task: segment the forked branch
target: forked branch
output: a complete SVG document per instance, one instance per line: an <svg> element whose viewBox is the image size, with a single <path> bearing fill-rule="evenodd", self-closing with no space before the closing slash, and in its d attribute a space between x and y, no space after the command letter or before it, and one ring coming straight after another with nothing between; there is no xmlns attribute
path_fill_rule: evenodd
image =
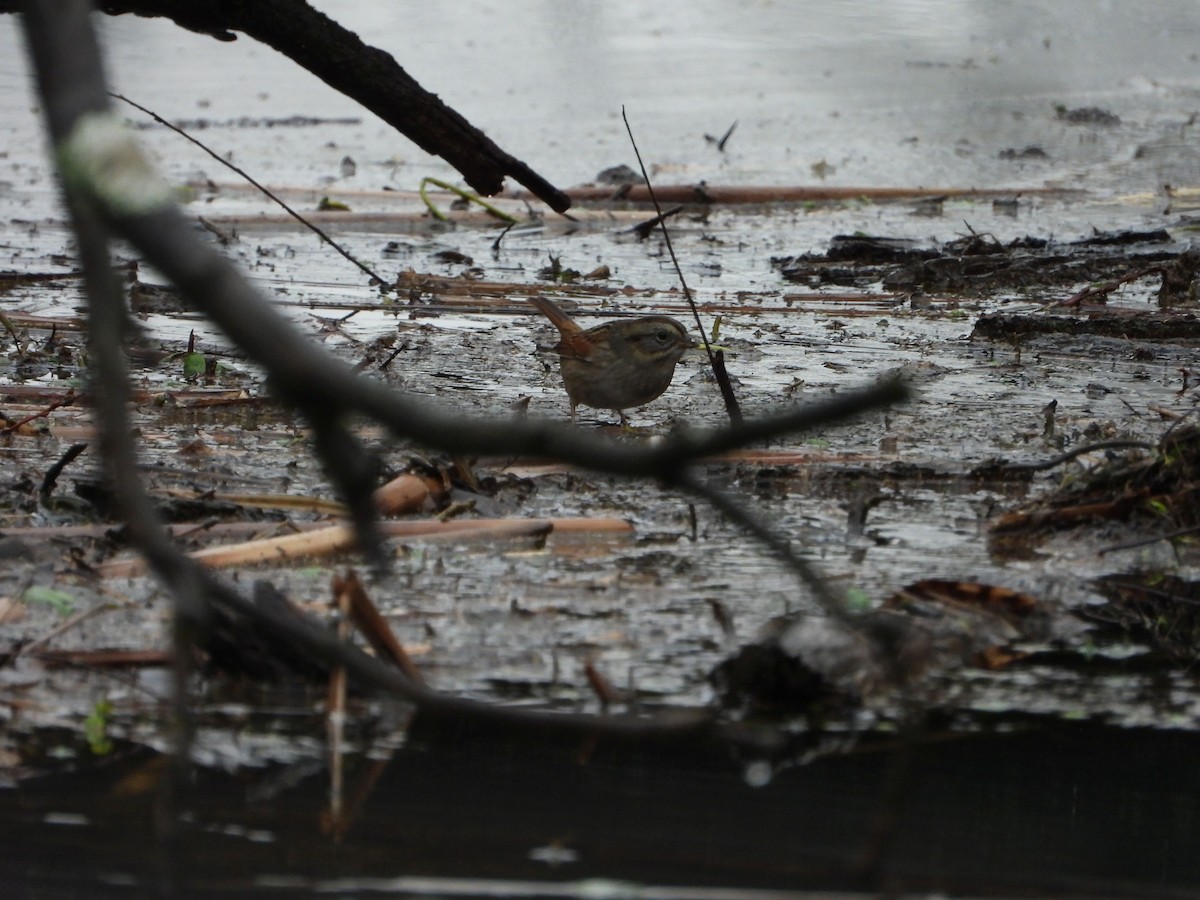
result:
<svg viewBox="0 0 1200 900"><path fill-rule="evenodd" d="M706 498L769 545L815 589L814 597L830 614L844 615L837 597L822 586L780 538L775 540L730 500L705 489L685 468L699 459L758 440L819 425L903 400L907 389L895 379L803 408L709 432L678 432L657 445L632 445L546 421L469 418L416 400L358 375L307 338L249 286L229 261L195 237L162 184L110 110L87 0L39 0L30 4L25 23L64 189L75 225L87 282L91 351L102 455L132 539L175 599L177 635L183 647L201 638L218 606L283 635L298 648L344 668L363 685L395 693L430 711L525 723L539 722L610 733L678 730L678 723L572 717L503 710L438 694L345 644L318 624L276 615L270 608L247 599L181 553L164 530L137 474L128 410L129 385L123 350L127 322L123 298L113 278L107 245L110 232L127 240L153 265L170 278L195 308L211 317L241 349L263 366L279 398L301 412L314 430L314 449L345 498L365 550L377 548L368 454L346 423L352 413L364 413L386 426L395 436L457 454L543 454L596 470L677 485ZM684 728L707 728L702 716L688 719Z"/></svg>

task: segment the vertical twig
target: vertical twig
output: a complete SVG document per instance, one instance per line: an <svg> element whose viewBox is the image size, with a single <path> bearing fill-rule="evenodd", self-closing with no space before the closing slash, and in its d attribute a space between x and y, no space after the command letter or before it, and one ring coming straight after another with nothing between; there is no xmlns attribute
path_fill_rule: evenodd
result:
<svg viewBox="0 0 1200 900"><path fill-rule="evenodd" d="M622 106L622 117L652 202L654 206L664 238L666 247L679 279L685 297L690 307L724 401L732 424L739 425L743 420L737 400L724 365L723 351L714 351L709 342L707 333L700 319L693 296L686 282L674 250L663 212L655 193L635 139L623 105Z"/></svg>
<svg viewBox="0 0 1200 900"><path fill-rule="evenodd" d="M334 833L340 833L343 823L343 792L344 756L343 752L348 680L345 666L334 666L330 676L327 695L326 724L330 771L330 796L328 813L330 826ZM349 641L350 631L351 599L345 582L338 576L334 576L332 587L337 617L336 631L338 639L344 643Z"/></svg>
<svg viewBox="0 0 1200 900"><path fill-rule="evenodd" d="M116 136L102 82L99 46L90 22L91 4L82 0L67 2L28 2L22 19L57 160L60 183L73 226L78 257L83 270L88 314L88 343L99 451L120 514L128 527L132 543L141 550L172 597L173 777L166 781L156 809L159 836L168 852L163 855L163 885L169 894L181 850L178 799L186 785L194 726L189 705L189 685L193 670L193 653L211 619L196 568L181 556L166 533L136 467L137 448L129 410L131 403L127 360L122 350L129 329L124 296L114 275L110 252L110 231L102 212L108 200L129 201L130 180L122 181L124 195L96 174L117 158L136 171L141 160L129 146L103 142ZM136 196L131 202L154 202L154 190ZM79 137L90 126L90 140Z"/></svg>

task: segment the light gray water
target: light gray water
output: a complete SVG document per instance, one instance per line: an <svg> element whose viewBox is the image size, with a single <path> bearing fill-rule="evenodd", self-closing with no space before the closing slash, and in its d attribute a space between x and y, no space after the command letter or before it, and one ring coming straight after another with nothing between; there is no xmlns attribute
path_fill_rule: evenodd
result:
<svg viewBox="0 0 1200 900"><path fill-rule="evenodd" d="M822 3L722 2L519 2L379 3L349 0L316 4L374 45L389 51L418 79L514 154L562 186L583 182L608 165L633 161L619 115L624 104L659 181L786 184L1031 186L1052 183L1101 189L1154 190L1163 182L1191 184L1200 170L1191 151L1191 117L1200 107L1200 7L1190 2L1013 2L933 0ZM271 167L279 182L314 183L338 176L337 164L348 153L360 162L358 186L413 188L421 176L453 173L275 52L246 38L227 44L183 31L164 21L124 17L102 20L115 88L169 119L310 116L364 118L363 124L329 148L308 129L263 130L262 141L284 151ZM0 179L20 187L25 166L39 166L37 130L13 17L0 18ZM211 169L210 161L158 129L146 134L176 179ZM1056 118L1056 107L1098 106L1120 117L1123 126L1110 133L1072 127ZM706 143L703 134L719 136L736 120L740 124L723 155ZM1000 152L1042 147L1046 159L1001 160ZM224 129L212 128L204 136L220 151ZM238 162L254 164L239 145Z"/></svg>

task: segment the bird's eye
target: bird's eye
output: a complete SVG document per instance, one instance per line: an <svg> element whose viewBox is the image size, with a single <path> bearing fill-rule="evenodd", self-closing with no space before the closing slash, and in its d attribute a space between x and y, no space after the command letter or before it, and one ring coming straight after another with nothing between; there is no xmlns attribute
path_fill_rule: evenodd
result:
<svg viewBox="0 0 1200 900"><path fill-rule="evenodd" d="M656 333L656 338L659 343L667 343L670 338L669 332L663 328Z"/></svg>

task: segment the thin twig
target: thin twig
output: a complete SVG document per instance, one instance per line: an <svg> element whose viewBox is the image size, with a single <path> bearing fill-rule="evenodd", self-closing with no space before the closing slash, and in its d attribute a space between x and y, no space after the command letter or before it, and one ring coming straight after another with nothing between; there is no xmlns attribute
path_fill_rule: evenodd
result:
<svg viewBox="0 0 1200 900"><path fill-rule="evenodd" d="M1131 549L1153 544L1163 541L1171 541L1176 538L1186 536L1200 532L1200 525L1195 525L1159 534L1136 540L1107 546L1098 550L1096 554L1101 556L1109 553Z"/></svg>
<svg viewBox="0 0 1200 900"><path fill-rule="evenodd" d="M844 603L828 586L823 577L774 530L766 526L729 496L701 480L690 470L682 470L678 474L669 479L667 483L700 497L773 551L776 556L783 561L811 592L814 598L826 613L853 626L853 621Z"/></svg>
<svg viewBox="0 0 1200 900"><path fill-rule="evenodd" d="M29 654L34 654L44 645L92 617L118 609L122 606L114 602L101 603L75 614L48 632L26 644L15 649L14 655Z"/></svg>
<svg viewBox="0 0 1200 900"><path fill-rule="evenodd" d="M493 255L498 257L501 243L504 237L516 226L517 222L510 222L500 233L496 238L491 247Z"/></svg>
<svg viewBox="0 0 1200 900"><path fill-rule="evenodd" d="M391 287L384 278L349 253L320 228L308 220L242 169L225 159L182 129L148 109L120 94L109 92L109 95L130 105L146 114L162 125L174 131L197 146L220 163L236 173L278 205L287 213L313 232L323 241L375 281L383 291Z"/></svg>
<svg viewBox="0 0 1200 900"><path fill-rule="evenodd" d="M44 476L39 493L43 501L46 502L53 490L58 478L69 464L88 448L88 443L75 443L51 466Z"/></svg>
<svg viewBox="0 0 1200 900"><path fill-rule="evenodd" d="M69 389L65 395L54 401L45 408L0 428L0 435L14 433L23 426L35 420L48 417L50 413L59 408L71 404L77 397L73 389Z"/></svg>
<svg viewBox="0 0 1200 900"><path fill-rule="evenodd" d="M1159 265L1151 265L1125 274L1115 279L1088 286L1066 299L1049 304L1047 306L1080 306L1084 300L1099 296L1107 299L1108 295L1117 290L1123 285L1150 275L1164 275L1164 267Z"/></svg>
<svg viewBox="0 0 1200 900"><path fill-rule="evenodd" d="M343 745L345 733L348 680L345 666L334 666L331 672L327 692L326 729L330 771L330 796L329 815L332 822L336 823L341 821L344 767ZM336 635L343 643L348 644L350 635L350 611L351 601L336 575L333 582L334 601L333 606L336 612Z"/></svg>
<svg viewBox="0 0 1200 900"><path fill-rule="evenodd" d="M665 215L655 193L635 139L623 105L622 116L636 157L657 215L664 238L666 248L674 266L685 297L690 307L702 340L707 355L716 377L732 424L737 425L742 422L742 415L731 385L723 366L718 363L697 309L692 293L687 285L675 252L665 220Z"/></svg>
<svg viewBox="0 0 1200 900"><path fill-rule="evenodd" d="M660 214L658 214L627 229L628 232L637 235L638 239L642 241L646 240L654 229L662 224L664 220L681 212L684 208L683 204L678 204Z"/></svg>
<svg viewBox="0 0 1200 900"><path fill-rule="evenodd" d="M1054 468L1079 456L1095 451L1109 449L1140 449L1150 451L1158 450L1158 445L1142 441L1128 440L1111 440L1080 446L1040 462L1006 464L1000 467L999 471L1039 471Z"/></svg>

